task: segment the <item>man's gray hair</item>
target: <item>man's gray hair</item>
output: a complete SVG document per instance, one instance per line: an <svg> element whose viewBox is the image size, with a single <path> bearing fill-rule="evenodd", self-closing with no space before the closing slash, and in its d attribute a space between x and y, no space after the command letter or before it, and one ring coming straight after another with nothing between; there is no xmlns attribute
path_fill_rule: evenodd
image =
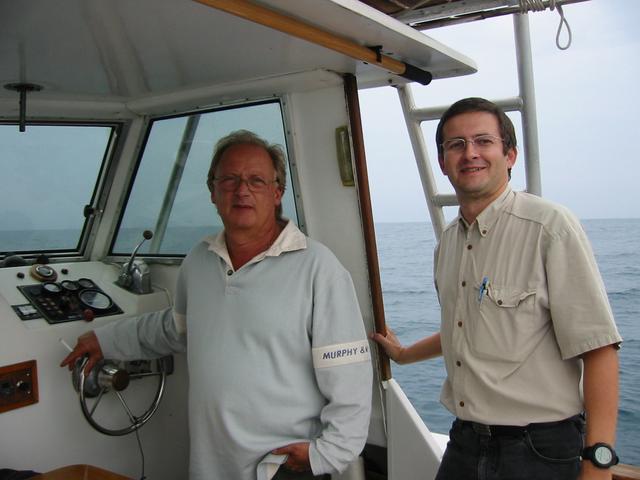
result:
<svg viewBox="0 0 640 480"><path fill-rule="evenodd" d="M207 178L207 184L209 191L213 193L214 187L215 172L225 151L229 148L236 145L253 145L263 148L269 155L272 160L276 175L276 180L280 189L284 192L286 188L286 171L285 156L283 148L279 145L275 144L271 144L254 133L247 130L239 130L233 132L219 140L215 147ZM276 209L276 219L282 219L282 205L278 205Z"/></svg>

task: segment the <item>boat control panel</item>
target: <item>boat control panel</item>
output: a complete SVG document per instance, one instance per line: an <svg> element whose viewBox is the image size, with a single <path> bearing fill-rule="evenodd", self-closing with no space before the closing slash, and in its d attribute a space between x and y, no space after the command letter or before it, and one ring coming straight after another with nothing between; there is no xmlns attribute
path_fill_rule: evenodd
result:
<svg viewBox="0 0 640 480"><path fill-rule="evenodd" d="M42 318L51 324L80 320L90 321L101 316L122 314L124 312L109 295L99 287L96 281L87 277L73 278L68 269L62 268L59 273L52 265L36 264L29 269L28 276L23 272L18 273L19 278L32 280L31 284L15 285L29 303L14 304L10 306L22 320L30 320L38 318Z"/></svg>
<svg viewBox="0 0 640 480"><path fill-rule="evenodd" d="M16 286L30 303L11 306L21 319L28 320L41 316L50 324L79 320L91 321L98 316L111 315L123 313L119 306L90 278L67 279L57 282L58 274L54 268L48 265L35 264L30 270L31 277L40 283L28 285L22 285ZM68 274L68 271L63 270L62 274Z"/></svg>

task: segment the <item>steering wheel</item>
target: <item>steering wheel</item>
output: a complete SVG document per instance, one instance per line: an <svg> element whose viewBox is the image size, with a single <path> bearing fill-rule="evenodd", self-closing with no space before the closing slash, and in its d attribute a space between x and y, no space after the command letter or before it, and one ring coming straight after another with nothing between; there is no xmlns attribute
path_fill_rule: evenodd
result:
<svg viewBox="0 0 640 480"><path fill-rule="evenodd" d="M95 365L88 375L83 373L88 357L77 360L72 373L73 386L78 393L82 412L85 418L92 427L103 434L113 436L122 436L133 432L141 427L151 418L158 408L163 394L167 374L173 371L173 357L169 356L154 361L155 369L148 368L150 363L146 361L126 362L117 362L103 359ZM141 415L135 415L129 407L122 393L128 387L131 380L154 379L158 380L152 402ZM126 415L126 425L121 428L111 428L103 425L96 417L96 412L107 392L114 391ZM89 406L89 399L94 399L93 404Z"/></svg>

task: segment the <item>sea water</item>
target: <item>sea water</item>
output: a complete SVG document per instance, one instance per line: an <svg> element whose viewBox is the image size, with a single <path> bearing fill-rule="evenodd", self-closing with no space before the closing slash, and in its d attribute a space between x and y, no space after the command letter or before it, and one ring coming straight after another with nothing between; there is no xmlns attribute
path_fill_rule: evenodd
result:
<svg viewBox="0 0 640 480"><path fill-rule="evenodd" d="M622 463L640 465L640 367L640 265L640 219L606 219L602 220L583 220L582 223L592 244L619 330L624 340L619 356L620 360L620 397L616 447ZM433 283L433 253L436 238L429 223L379 223L375 225L381 273L386 322L395 332L403 344L409 344L438 330L440 322L440 311ZM439 359L408 365L392 365L392 373L430 430L446 434L454 417L439 403L440 389L445 375L443 360Z"/></svg>

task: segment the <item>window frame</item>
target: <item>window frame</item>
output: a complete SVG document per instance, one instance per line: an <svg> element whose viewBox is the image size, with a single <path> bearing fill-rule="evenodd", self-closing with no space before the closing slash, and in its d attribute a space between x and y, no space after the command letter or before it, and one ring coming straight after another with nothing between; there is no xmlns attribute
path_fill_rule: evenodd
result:
<svg viewBox="0 0 640 480"><path fill-rule="evenodd" d="M48 260L47 263L55 263L73 261L87 261L90 256L95 240L101 216L106 204L107 198L114 176L123 142L128 126L128 122L109 120L100 121L84 120L30 120L26 127L27 132L33 126L48 127L103 127L111 129L109 135L96 176L89 202L83 208L84 219L80 234L75 248L61 249L44 248L39 250L28 250L13 252L0 251L0 255L4 256L8 253L14 253L30 263L37 259ZM15 121L0 121L0 125L19 127L19 123Z"/></svg>
<svg viewBox="0 0 640 480"><path fill-rule="evenodd" d="M131 254L114 253L114 248L136 180L151 134L154 123L160 121L186 117L193 115L205 115L210 113L275 103L279 105L284 141L284 146L289 175L287 186L291 191L298 223L298 227L301 231L306 232L306 226L299 187L297 168L295 158L294 145L290 123L290 116L287 106L286 96L273 95L267 97L249 98L227 102L221 102L205 108L146 117L136 154L135 164L132 164L131 172L126 182L126 187L123 191L117 212L114 216L114 220L107 244L105 261L112 262L118 262L127 261ZM149 264L179 265L189 252L185 250L183 254L168 253L170 254L138 252L136 258L144 259ZM140 242L143 238L141 230L140 235Z"/></svg>

